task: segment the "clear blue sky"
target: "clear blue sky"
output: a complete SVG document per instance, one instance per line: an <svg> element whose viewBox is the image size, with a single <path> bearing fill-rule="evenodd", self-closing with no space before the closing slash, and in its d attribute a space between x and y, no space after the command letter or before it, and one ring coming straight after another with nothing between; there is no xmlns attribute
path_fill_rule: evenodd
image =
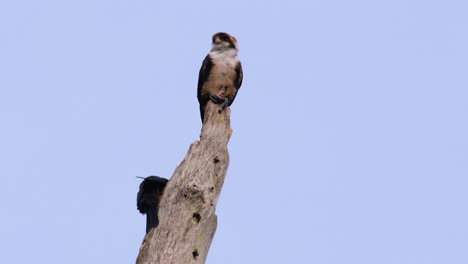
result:
<svg viewBox="0 0 468 264"><path fill-rule="evenodd" d="M374 264L468 263L468 5L466 1L265 1L136 1L122 0L38 1L0 1L0 210L0 263L134 263L144 234L145 218L136 211L135 198L140 180L134 176L158 175L169 177L183 158L190 143L198 139L200 128L196 88L199 66L210 48L211 34L225 30L238 38L245 76L243 86L232 108L233 135L229 146L231 163L218 207L219 226L208 259L209 264L267 263Z"/></svg>

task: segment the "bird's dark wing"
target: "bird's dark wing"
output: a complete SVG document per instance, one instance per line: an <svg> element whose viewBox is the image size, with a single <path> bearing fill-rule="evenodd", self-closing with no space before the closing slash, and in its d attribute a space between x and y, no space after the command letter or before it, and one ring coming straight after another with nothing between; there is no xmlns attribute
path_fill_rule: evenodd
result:
<svg viewBox="0 0 468 264"><path fill-rule="evenodd" d="M229 106L233 103L238 91L240 88L242 84L243 78L243 72L241 62L239 61L236 66L235 69L236 76L235 77L234 81L234 85L236 89L236 92L233 98L229 102Z"/></svg>
<svg viewBox="0 0 468 264"><path fill-rule="evenodd" d="M203 84L207 81L208 78L213 64L212 63L211 59L208 54L203 61L202 65L199 72L198 87L197 92L197 96L200 103L202 103L203 100L202 95Z"/></svg>
<svg viewBox="0 0 468 264"><path fill-rule="evenodd" d="M213 64L211 59L208 54L203 61L202 65L199 72L198 87L197 92L197 96L199 103L201 119L203 123L204 117L205 107L207 103L209 100L209 94L203 95L202 91L204 83L208 80Z"/></svg>
<svg viewBox="0 0 468 264"><path fill-rule="evenodd" d="M236 89L239 90L242 84L243 78L243 72L241 62L239 61L236 66L235 70L236 74L235 85L236 85Z"/></svg>

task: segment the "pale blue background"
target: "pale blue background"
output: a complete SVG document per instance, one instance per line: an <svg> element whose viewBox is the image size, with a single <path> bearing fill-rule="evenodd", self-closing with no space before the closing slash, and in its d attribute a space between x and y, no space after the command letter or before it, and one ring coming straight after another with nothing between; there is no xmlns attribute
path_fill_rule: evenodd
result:
<svg viewBox="0 0 468 264"><path fill-rule="evenodd" d="M468 3L464 1L304 1L94 1L12 1L2 0L0 4L0 210L0 263L134 263L144 234L145 218L136 211L135 198L140 180L134 176L161 175L170 176L185 154L190 143L198 138L200 127L196 89L199 67L210 46L211 34L225 30L238 38L245 76L243 86L232 108L233 135L229 146L231 163L218 207L219 225L207 263L318 263L323 264L468 263Z"/></svg>

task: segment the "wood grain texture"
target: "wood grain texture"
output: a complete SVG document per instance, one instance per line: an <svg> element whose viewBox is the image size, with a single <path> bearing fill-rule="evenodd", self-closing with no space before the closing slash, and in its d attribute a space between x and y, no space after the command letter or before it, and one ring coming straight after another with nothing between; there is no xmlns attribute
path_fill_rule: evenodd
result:
<svg viewBox="0 0 468 264"><path fill-rule="evenodd" d="M230 111L229 107L223 110L219 106L209 102L206 108L204 124L201 131L200 140L192 143L184 159L176 169L167 185L161 200L159 210L159 226L148 233L143 240L136 262L138 264L174 264L205 263L206 257L217 227L217 217L215 213L216 205L222 188L229 163L229 156L227 147L232 131L230 127Z"/></svg>

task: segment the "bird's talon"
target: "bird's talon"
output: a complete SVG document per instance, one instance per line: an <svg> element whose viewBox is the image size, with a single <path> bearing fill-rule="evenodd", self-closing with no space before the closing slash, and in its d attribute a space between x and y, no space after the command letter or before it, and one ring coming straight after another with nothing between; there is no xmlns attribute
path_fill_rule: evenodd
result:
<svg viewBox="0 0 468 264"><path fill-rule="evenodd" d="M217 104L221 104L220 103L221 98L219 96L215 95L210 95L210 99L213 103Z"/></svg>
<svg viewBox="0 0 468 264"><path fill-rule="evenodd" d="M221 97L217 95L210 95L210 99L213 103L218 104L220 104L223 110L229 103L229 99L224 97Z"/></svg>

